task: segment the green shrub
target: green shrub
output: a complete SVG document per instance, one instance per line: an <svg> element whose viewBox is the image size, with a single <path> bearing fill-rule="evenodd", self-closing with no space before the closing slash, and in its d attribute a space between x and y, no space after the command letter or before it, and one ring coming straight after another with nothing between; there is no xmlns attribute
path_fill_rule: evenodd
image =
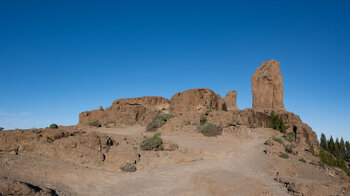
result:
<svg viewBox="0 0 350 196"><path fill-rule="evenodd" d="M50 143L54 141L54 139L48 136L46 138L48 143L49 142Z"/></svg>
<svg viewBox="0 0 350 196"><path fill-rule="evenodd" d="M90 124L88 125L96 127L101 127L101 123L97 120L96 121L92 121L88 123Z"/></svg>
<svg viewBox="0 0 350 196"><path fill-rule="evenodd" d="M285 145L285 151L288 153L292 153L293 152L293 148L294 148L296 147L292 144L288 145Z"/></svg>
<svg viewBox="0 0 350 196"><path fill-rule="evenodd" d="M207 117L204 115L200 117L200 125L202 125L206 123L207 121Z"/></svg>
<svg viewBox="0 0 350 196"><path fill-rule="evenodd" d="M298 160L301 162L306 163L306 160L302 158Z"/></svg>
<svg viewBox="0 0 350 196"><path fill-rule="evenodd" d="M205 136L210 136L208 137L214 136L221 135L223 128L220 126L218 126L214 124L208 123L207 123L200 125L197 129Z"/></svg>
<svg viewBox="0 0 350 196"><path fill-rule="evenodd" d="M0 131L4 130L4 128L2 127L0 127Z"/></svg>
<svg viewBox="0 0 350 196"><path fill-rule="evenodd" d="M287 127L286 127L283 120L280 116L276 115L275 114L273 110L270 115L270 119L269 128L272 128L281 132L281 133L285 133L285 131L289 128Z"/></svg>
<svg viewBox="0 0 350 196"><path fill-rule="evenodd" d="M284 143L281 138L273 137L272 139L277 142L283 145L284 145Z"/></svg>
<svg viewBox="0 0 350 196"><path fill-rule="evenodd" d="M50 125L50 128L53 129L58 129L58 125L53 123L53 124Z"/></svg>
<svg viewBox="0 0 350 196"><path fill-rule="evenodd" d="M330 166L337 167L343 170L346 174L350 176L350 170L347 168L346 163L342 158L337 158L333 156L333 155L326 151L322 149L318 155L323 163Z"/></svg>
<svg viewBox="0 0 350 196"><path fill-rule="evenodd" d="M193 125L197 126L198 124L198 122L192 122L192 126Z"/></svg>
<svg viewBox="0 0 350 196"><path fill-rule="evenodd" d="M153 116L152 120L161 119L159 120L167 121L169 119L174 117L174 115L172 114L167 114L161 113L163 114L157 114Z"/></svg>
<svg viewBox="0 0 350 196"><path fill-rule="evenodd" d="M191 124L191 121L187 120L186 120L182 123L186 126Z"/></svg>
<svg viewBox="0 0 350 196"><path fill-rule="evenodd" d="M264 142L264 145L272 146L272 143L267 140Z"/></svg>
<svg viewBox="0 0 350 196"><path fill-rule="evenodd" d="M287 134L283 135L284 139L289 142L292 143L294 140L295 142L295 134L292 130L292 132L290 132Z"/></svg>
<svg viewBox="0 0 350 196"><path fill-rule="evenodd" d="M159 151L163 150L163 142L161 138L160 137L161 134L160 133L156 133L152 136L154 137L147 137L141 142L140 147L143 150L150 150Z"/></svg>
<svg viewBox="0 0 350 196"><path fill-rule="evenodd" d="M284 153L282 153L278 156L285 159L288 159L289 157L289 155Z"/></svg>
<svg viewBox="0 0 350 196"><path fill-rule="evenodd" d="M124 166L121 167L121 170L125 172L135 172L136 170L136 166L131 163L127 162Z"/></svg>
<svg viewBox="0 0 350 196"><path fill-rule="evenodd" d="M210 109L206 111L205 114L207 117L211 111L212 113L212 110Z"/></svg>
<svg viewBox="0 0 350 196"><path fill-rule="evenodd" d="M31 132L39 134L37 133L41 133L41 131L35 128L31 130Z"/></svg>
<svg viewBox="0 0 350 196"><path fill-rule="evenodd" d="M146 131L152 132L155 131L166 123L168 119L175 117L171 114L157 114L154 116L153 117L151 122L147 124L146 129Z"/></svg>

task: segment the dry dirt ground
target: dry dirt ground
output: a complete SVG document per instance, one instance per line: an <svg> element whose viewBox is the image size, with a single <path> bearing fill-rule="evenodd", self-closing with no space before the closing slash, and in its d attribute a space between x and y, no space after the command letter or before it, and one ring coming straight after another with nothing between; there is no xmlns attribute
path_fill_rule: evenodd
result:
<svg viewBox="0 0 350 196"><path fill-rule="evenodd" d="M278 156L280 152L284 152L284 148L275 141L273 146L264 145L265 141L281 135L272 129L261 128L253 129L242 127L229 130L225 130L222 136L214 137L206 137L196 132L194 127L192 131L180 132L162 132L162 138L174 142L180 147L174 151L151 152L153 154L142 156L135 173L126 173L119 170L76 163L58 158L28 154L0 153L0 188L11 189L11 183L21 184L25 183L39 187L41 191L26 190L29 195L149 195L274 195L278 196L289 195L350 195L349 180L341 171L311 163L317 162L317 158L305 152L301 152L296 155L290 154L290 159L284 159ZM135 126L131 127L109 128L85 128L86 132L96 132L115 137L133 136L140 137L147 134L144 127ZM298 160L302 158L306 159L306 163Z"/></svg>

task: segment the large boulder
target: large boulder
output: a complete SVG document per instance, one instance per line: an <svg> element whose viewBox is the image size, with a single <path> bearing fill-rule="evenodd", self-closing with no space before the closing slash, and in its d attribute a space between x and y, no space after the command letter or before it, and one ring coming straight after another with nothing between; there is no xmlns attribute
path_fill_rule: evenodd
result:
<svg viewBox="0 0 350 196"><path fill-rule="evenodd" d="M211 90L206 88L200 88L196 89L192 89L177 93L171 98L171 103L170 108L172 113L177 114L182 114L196 112L202 112L209 109L216 110L220 110L227 111L226 106L224 101L222 97Z"/></svg>
<svg viewBox="0 0 350 196"><path fill-rule="evenodd" d="M127 98L115 100L112 105L108 108L82 112L79 116L79 125L89 125L89 123L95 121L99 121L103 125L107 123L118 124L123 124L128 125L139 124L144 125L151 120L151 118L162 110L167 110L169 107L169 100L165 98L161 97L153 96L144 96L146 97L131 98Z"/></svg>
<svg viewBox="0 0 350 196"><path fill-rule="evenodd" d="M228 111L234 111L239 110L237 106L237 91L229 91L226 95L224 99L226 106Z"/></svg>
<svg viewBox="0 0 350 196"><path fill-rule="evenodd" d="M252 77L252 83L253 105L253 109L262 111L266 110L270 111L273 110L278 111L282 110L283 111L285 110L283 100L283 82L282 75L280 69L280 63L274 60L269 60L271 61L263 62L256 70Z"/></svg>

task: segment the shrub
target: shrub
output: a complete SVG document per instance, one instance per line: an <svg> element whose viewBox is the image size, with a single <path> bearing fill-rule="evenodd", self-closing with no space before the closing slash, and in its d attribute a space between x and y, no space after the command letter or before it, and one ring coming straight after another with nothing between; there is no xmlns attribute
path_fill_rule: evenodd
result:
<svg viewBox="0 0 350 196"><path fill-rule="evenodd" d="M289 157L289 155L284 153L282 153L278 156L285 159L288 159Z"/></svg>
<svg viewBox="0 0 350 196"><path fill-rule="evenodd" d="M293 152L293 148L294 148L296 147L292 144L290 145L285 145L285 151L288 153L292 153Z"/></svg>
<svg viewBox="0 0 350 196"><path fill-rule="evenodd" d="M89 124L90 126L101 127L101 123L97 120L95 121L93 121L89 122Z"/></svg>
<svg viewBox="0 0 350 196"><path fill-rule="evenodd" d="M206 123L207 121L207 117L204 115L200 117L200 125L202 125Z"/></svg>
<svg viewBox="0 0 350 196"><path fill-rule="evenodd" d="M218 126L214 124L208 123L204 123L206 124L201 124L203 125L198 126L198 130L205 136L210 136L208 137L214 136L221 135L223 128L220 126Z"/></svg>
<svg viewBox="0 0 350 196"><path fill-rule="evenodd" d="M153 116L152 120L161 119L159 120L167 121L169 119L174 117L174 115L172 114L167 114L161 113L163 114L157 114Z"/></svg>
<svg viewBox="0 0 350 196"><path fill-rule="evenodd" d="M193 122L192 125L196 125L194 126L198 125L198 122Z"/></svg>
<svg viewBox="0 0 350 196"><path fill-rule="evenodd" d="M125 172L135 172L136 170L136 166L131 163L127 162L124 166L121 167L121 170Z"/></svg>
<svg viewBox="0 0 350 196"><path fill-rule="evenodd" d="M284 145L284 143L281 138L273 137L272 139L277 142L283 145Z"/></svg>
<svg viewBox="0 0 350 196"><path fill-rule="evenodd" d="M302 158L298 160L301 162L306 163L306 160Z"/></svg>
<svg viewBox="0 0 350 196"><path fill-rule="evenodd" d="M182 123L186 126L191 124L191 121L187 120L186 120Z"/></svg>
<svg viewBox="0 0 350 196"><path fill-rule="evenodd" d="M161 138L160 137L161 134L160 133L156 133L152 136L154 137L147 137L141 142L140 147L143 150L150 150L159 151L163 150L163 142Z"/></svg>
<svg viewBox="0 0 350 196"><path fill-rule="evenodd" d="M0 127L0 131L4 130L4 128L2 127Z"/></svg>
<svg viewBox="0 0 350 196"><path fill-rule="evenodd" d="M58 129L58 125L53 123L53 124L50 125L50 128L53 129Z"/></svg>
<svg viewBox="0 0 350 196"><path fill-rule="evenodd" d="M46 138L48 143L49 142L50 143L54 141L54 139L48 136Z"/></svg>
<svg viewBox="0 0 350 196"><path fill-rule="evenodd" d="M281 132L281 133L285 133L285 131L289 128L287 127L286 127L283 120L280 116L276 115L275 114L273 110L270 115L270 121L269 128L272 128Z"/></svg>
<svg viewBox="0 0 350 196"><path fill-rule="evenodd" d="M206 111L205 114L207 117L211 111L212 113L212 110L210 109Z"/></svg>
<svg viewBox="0 0 350 196"><path fill-rule="evenodd" d="M267 140L264 142L264 145L272 146L272 143Z"/></svg>
<svg viewBox="0 0 350 196"><path fill-rule="evenodd" d="M284 139L287 141L293 143L291 142L295 141L295 134L292 130L292 132L290 132L287 134L283 135Z"/></svg>
<svg viewBox="0 0 350 196"><path fill-rule="evenodd" d="M175 117L171 114L157 114L154 116L153 117L151 122L147 124L146 129L146 131L153 132L151 131L155 131L166 123L168 119Z"/></svg>

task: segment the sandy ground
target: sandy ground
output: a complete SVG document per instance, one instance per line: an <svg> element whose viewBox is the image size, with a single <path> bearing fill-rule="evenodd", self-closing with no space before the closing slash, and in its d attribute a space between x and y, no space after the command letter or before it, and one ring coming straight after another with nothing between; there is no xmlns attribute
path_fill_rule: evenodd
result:
<svg viewBox="0 0 350 196"><path fill-rule="evenodd" d="M281 158L273 159L263 152L266 147L263 143L274 133L269 129L248 129L243 136L230 135L214 137L205 137L198 134L163 134L162 138L173 141L179 145L179 150L190 151L199 156L191 161L184 161L179 164L171 164L167 162L161 162L157 165L149 169L142 169L132 173L124 173L120 171L109 171L98 168L93 168L68 162L36 156L19 156L7 154L0 154L0 175L18 180L42 185L58 191L58 195L274 195L278 196L291 195L283 183L275 181L276 174L270 169L276 160ZM144 127L137 127L125 128L102 128L87 130L119 135L144 135Z"/></svg>

